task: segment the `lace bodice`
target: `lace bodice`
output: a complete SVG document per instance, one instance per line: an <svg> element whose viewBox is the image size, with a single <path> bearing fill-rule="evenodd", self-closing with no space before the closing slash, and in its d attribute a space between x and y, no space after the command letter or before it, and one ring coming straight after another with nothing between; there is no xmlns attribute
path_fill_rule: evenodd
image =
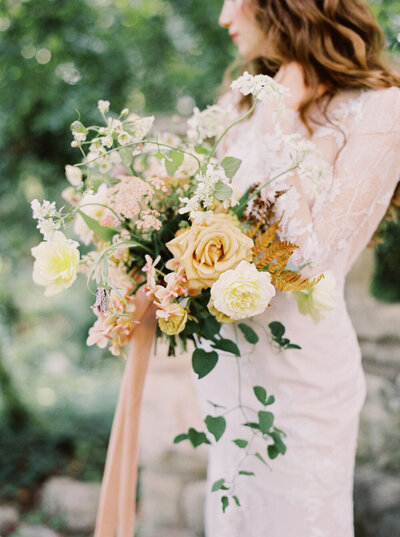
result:
<svg viewBox="0 0 400 537"><path fill-rule="evenodd" d="M262 182L291 167L292 161L287 148L288 142L298 135L313 142L319 152L308 156L302 168L286 174L266 187L264 195L271 199L275 191L287 191L277 201L277 217L282 216L281 239L289 240L300 246L291 259L298 265L311 262L304 273L314 273L332 268L339 278L344 278L354 261L370 240L386 211L400 176L400 88L344 92L332 99L327 111L331 124L326 119L320 110L314 109L311 114L313 133L311 137L296 111L288 109L278 115L273 112L271 105L259 103L253 115L228 133L222 152L242 159L243 163L234 179L234 186L244 191L252 182ZM233 97L228 94L222 98L225 102ZM316 178L315 169L319 169L322 175Z"/></svg>

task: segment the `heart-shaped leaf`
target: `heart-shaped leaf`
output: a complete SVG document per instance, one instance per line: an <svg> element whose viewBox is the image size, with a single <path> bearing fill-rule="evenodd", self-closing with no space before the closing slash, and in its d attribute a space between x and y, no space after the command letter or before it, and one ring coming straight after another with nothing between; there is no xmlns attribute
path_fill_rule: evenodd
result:
<svg viewBox="0 0 400 537"><path fill-rule="evenodd" d="M261 432L264 434L268 433L273 424L274 419L274 415L270 412L263 411L259 411L258 414L259 424Z"/></svg>
<svg viewBox="0 0 400 537"><path fill-rule="evenodd" d="M218 360L218 355L215 351L209 352L202 349L195 349L192 355L192 366L194 371L198 376L199 379L203 378L213 370L217 364Z"/></svg>
<svg viewBox="0 0 400 537"><path fill-rule="evenodd" d="M245 324L241 323L238 326L241 331L245 337L246 341L252 344L256 344L259 340L259 338L255 331L249 326Z"/></svg>
<svg viewBox="0 0 400 537"><path fill-rule="evenodd" d="M227 339L220 339L213 343L213 347L220 350L239 356L241 355L240 351L236 343L231 340Z"/></svg>
<svg viewBox="0 0 400 537"><path fill-rule="evenodd" d="M194 429L195 428L190 428L188 432L188 437L190 441L195 448L201 445L202 444L210 444L210 442L204 432L199 432Z"/></svg>
<svg viewBox="0 0 400 537"><path fill-rule="evenodd" d="M205 420L205 423L209 432L214 435L217 442L220 439L224 433L226 429L226 419L221 416L215 417L208 415Z"/></svg>
<svg viewBox="0 0 400 537"><path fill-rule="evenodd" d="M255 395L260 402L264 405L266 405L267 392L266 391L263 387L259 386L254 386L253 389Z"/></svg>
<svg viewBox="0 0 400 537"><path fill-rule="evenodd" d="M272 336L279 339L282 338L285 333L285 328L283 324L277 321L276 321L269 323L269 326Z"/></svg>
<svg viewBox="0 0 400 537"><path fill-rule="evenodd" d="M171 150L169 154L170 160L165 159L165 167L169 176L173 176L181 164L182 164L184 157L183 153L181 151Z"/></svg>
<svg viewBox="0 0 400 537"><path fill-rule="evenodd" d="M228 199L232 196L233 190L230 186L225 183L221 181L218 181L215 186L214 192L214 196L217 200L222 201L224 201Z"/></svg>
<svg viewBox="0 0 400 537"><path fill-rule="evenodd" d="M240 159L234 157L230 157L228 156L223 159L221 163L227 177L232 179L238 170L242 162Z"/></svg>

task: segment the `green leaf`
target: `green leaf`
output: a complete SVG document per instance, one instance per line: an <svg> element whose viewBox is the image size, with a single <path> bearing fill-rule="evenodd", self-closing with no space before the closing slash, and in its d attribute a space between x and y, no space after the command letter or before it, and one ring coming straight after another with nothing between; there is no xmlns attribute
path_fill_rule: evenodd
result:
<svg viewBox="0 0 400 537"><path fill-rule="evenodd" d="M267 402L266 400L265 406L267 406L273 404L275 402L275 398L274 395L270 395L272 396L269 396Z"/></svg>
<svg viewBox="0 0 400 537"><path fill-rule="evenodd" d="M88 227L93 231L96 236L103 240L107 242L111 242L114 235L118 233L118 231L112 228L100 225L98 221L89 216L79 209L78 212L85 222Z"/></svg>
<svg viewBox="0 0 400 537"><path fill-rule="evenodd" d="M276 338L282 338L285 333L285 328L283 324L279 322L275 321L269 324L269 326L272 336Z"/></svg>
<svg viewBox="0 0 400 537"><path fill-rule="evenodd" d="M235 495L232 496L234 500L238 507L241 507L241 505L237 496Z"/></svg>
<svg viewBox="0 0 400 537"><path fill-rule="evenodd" d="M223 489L223 490L227 490L228 489L224 486L225 482L225 479L223 478L214 482L214 483L212 486L212 492Z"/></svg>
<svg viewBox="0 0 400 537"><path fill-rule="evenodd" d="M260 428L260 427L259 423L253 422L247 422L242 425L255 429L259 430Z"/></svg>
<svg viewBox="0 0 400 537"><path fill-rule="evenodd" d="M278 457L279 453L279 451L275 445L274 443L273 445L269 445L267 449L269 458L273 460L274 459Z"/></svg>
<svg viewBox="0 0 400 537"><path fill-rule="evenodd" d="M154 154L154 157L161 159L165 158L166 159L167 159L166 155L165 155L160 151L158 151L158 152Z"/></svg>
<svg viewBox="0 0 400 537"><path fill-rule="evenodd" d="M266 392L265 388L264 388L260 386L254 386L253 389L255 395L260 402L264 405L266 405L267 392Z"/></svg>
<svg viewBox="0 0 400 537"><path fill-rule="evenodd" d="M229 504L229 498L227 496L223 496L221 499L223 512L224 514Z"/></svg>
<svg viewBox="0 0 400 537"><path fill-rule="evenodd" d="M177 444L185 440L189 439L189 438L188 434L184 433L176 436L173 441L174 444Z"/></svg>
<svg viewBox="0 0 400 537"><path fill-rule="evenodd" d="M296 344L288 344L286 348L289 349L296 349L301 350L302 348L302 347Z"/></svg>
<svg viewBox="0 0 400 537"><path fill-rule="evenodd" d="M273 424L274 419L274 415L270 412L263 411L259 411L258 414L259 424L261 432L264 434L268 433L270 429Z"/></svg>
<svg viewBox="0 0 400 537"><path fill-rule="evenodd" d="M239 475L250 476L255 476L254 472L252 472L241 470L240 472L239 470Z"/></svg>
<svg viewBox="0 0 400 537"><path fill-rule="evenodd" d="M215 351L209 352L202 349L195 349L192 355L192 366L194 371L198 376L199 380L207 375L214 369L218 362L218 355Z"/></svg>
<svg viewBox="0 0 400 537"><path fill-rule="evenodd" d="M270 434L274 441L274 445L280 454L284 455L286 452L286 446L278 432L275 431L271 433Z"/></svg>
<svg viewBox="0 0 400 537"><path fill-rule="evenodd" d="M259 341L259 338L255 331L249 326L245 324L241 323L238 326L245 338L248 343L255 344Z"/></svg>
<svg viewBox="0 0 400 537"><path fill-rule="evenodd" d="M184 157L183 153L181 151L171 150L169 156L171 160L165 160L165 164L166 170L169 176L173 176L181 164L182 164Z"/></svg>
<svg viewBox="0 0 400 537"><path fill-rule="evenodd" d="M217 349L239 356L241 355L240 351L236 343L231 340L227 339L221 339L217 341L212 345L212 346Z"/></svg>
<svg viewBox="0 0 400 537"><path fill-rule="evenodd" d="M248 443L248 441L243 439L235 439L237 440L233 440L233 441L238 447L243 449L247 447Z"/></svg>
<svg viewBox="0 0 400 537"><path fill-rule="evenodd" d="M211 444L207 437L206 437L205 433L196 431L194 428L190 428L188 432L188 437L194 448L195 448L202 444Z"/></svg>
<svg viewBox="0 0 400 537"><path fill-rule="evenodd" d="M226 419L221 416L215 417L208 415L205 420L205 423L209 432L214 435L217 442L220 439L224 433L226 429Z"/></svg>
<svg viewBox="0 0 400 537"><path fill-rule="evenodd" d="M196 145L194 148L197 153L199 154L203 154L208 155L209 151L209 150L204 147L200 145Z"/></svg>
<svg viewBox="0 0 400 537"><path fill-rule="evenodd" d="M255 453L255 457L256 457L268 467L269 467L267 462L265 460L260 453L256 452L258 453Z"/></svg>
<svg viewBox="0 0 400 537"><path fill-rule="evenodd" d="M214 196L217 200L222 201L224 201L228 199L232 196L233 190L230 186L225 183L221 181L218 181L215 186L214 192Z"/></svg>
<svg viewBox="0 0 400 537"><path fill-rule="evenodd" d="M242 162L240 159L233 157L225 157L221 163L227 177L229 178L233 178L236 173L240 167L240 166Z"/></svg>

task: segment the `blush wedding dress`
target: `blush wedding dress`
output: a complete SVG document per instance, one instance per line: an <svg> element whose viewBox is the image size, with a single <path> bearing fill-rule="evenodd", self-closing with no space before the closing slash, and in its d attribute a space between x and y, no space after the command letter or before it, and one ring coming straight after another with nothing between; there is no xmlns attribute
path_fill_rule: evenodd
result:
<svg viewBox="0 0 400 537"><path fill-rule="evenodd" d="M220 154L240 158L243 162L232 183L236 188L244 192L252 183L261 182L290 167L290 157L286 154L284 141L287 135L296 134L313 141L319 151L323 175L316 183L294 170L267 186L265 194L270 200L275 191L286 191L277 201L277 218L282 217L279 239L292 241L300 247L292 257L293 264L311 263L304 272L306 276L330 270L336 278L337 308L325 313L325 318L316 325L310 317L299 314L296 301L278 292L267 311L249 322L261 339L253 349L240 337L242 405L258 408L252 387L259 384L277 399L271 409L275 415L275 424L286 433L287 454L269 462L270 470L254 457L248 459L241 469L256 472L254 477L239 476L235 490L242 506L230 505L224 514L221 508L222 491L210 492L212 483L223 477L229 481L244 452L233 443L233 439L250 437L241 412L227 414L228 430L217 443L210 447L206 507L206 537L353 537L353 473L360 411L365 397L365 383L358 341L346 308L344 293L345 278L355 260L368 243L386 211L400 176L400 88L378 90L346 91L335 96L328 107L329 123L318 109L312 111L314 133L311 138L297 112L291 109L275 116L270 105L259 103L252 116L232 129L225 139ZM210 402L230 408L238 405L238 376L236 359L230 355L221 353L216 369L196 383L204 415L212 413ZM291 342L301 345L301 350L276 351L270 344L267 328L271 321L281 321ZM222 334L234 340L232 325L223 325ZM226 94L221 103L234 102L233 94ZM261 444L253 449L265 454L265 444Z"/></svg>

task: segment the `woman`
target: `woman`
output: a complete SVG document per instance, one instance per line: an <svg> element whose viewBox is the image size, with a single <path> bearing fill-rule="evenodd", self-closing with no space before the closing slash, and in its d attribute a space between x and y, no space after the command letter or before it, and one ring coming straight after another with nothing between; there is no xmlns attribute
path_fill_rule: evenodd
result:
<svg viewBox="0 0 400 537"><path fill-rule="evenodd" d="M230 131L222 153L242 159L242 164L234 180L234 186L243 191L254 181L264 181L284 168L284 135L298 134L314 142L320 153L319 162L323 174L312 182L305 173L292 172L268 186L264 196L269 200L276 198L276 218L282 217L280 238L290 240L300 246L292 260L298 265L309 262L305 274L333 273L336 283L337 305L316 325L309 316L300 315L296 301L282 295L275 297L269 310L255 319L261 341L241 364L243 404L254 407L253 385L262 385L277 398L274 407L276 425L286 432L287 454L269 462L271 472L254 458L246 464L245 470L255 472L255 477L242 477L235 482L242 507L230 507L223 515L219 491L208 494L206 510L206 537L350 537L354 536L352 490L359 415L365 396L365 383L357 338L348 315L344 299L345 277L356 258L369 242L385 213L400 177L400 78L384 66L380 58L383 38L374 18L364 0L225 0L218 22L229 31L249 72L270 74L292 91L286 102L287 110L280 115L274 114L269 105L259 104L251 117ZM235 361L226 356L209 375L198 383L204 413L210 413L209 401L231 408L237 405L237 373ZM232 413L229 418L230 436L225 435L211 448L208 475L209 485L223 477L228 478L244 454L231 440L244 437L243 418ZM273 350L263 329L272 321L281 321L286 327L288 337L302 348L278 353ZM228 91L221 99L221 104L234 104L241 115L249 102ZM225 335L232 337L232 325L225 325Z"/></svg>

